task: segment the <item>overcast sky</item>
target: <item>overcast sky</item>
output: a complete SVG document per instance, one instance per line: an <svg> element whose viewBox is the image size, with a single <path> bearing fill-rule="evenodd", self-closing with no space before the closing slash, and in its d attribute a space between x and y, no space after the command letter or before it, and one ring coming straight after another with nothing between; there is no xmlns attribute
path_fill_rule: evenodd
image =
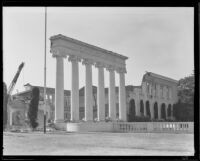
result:
<svg viewBox="0 0 200 161"><path fill-rule="evenodd" d="M153 72L159 74L178 80L191 74L194 68L194 52L193 43L194 13L192 7L157 7L153 8L147 7L97 7L99 8L73 7L69 8L47 7L47 86L55 88L55 79L56 61L50 52L50 42L49 38L54 35L61 34L126 56L130 58L126 62L127 68L126 81L126 85L141 85L142 77L145 71ZM44 35L45 9L42 7L3 7L3 81L9 86L21 62L24 61L25 65L19 77L13 93L18 89L19 92L24 90L23 85L27 83L40 86L44 86ZM71 63L65 58L64 69L65 78L64 85L65 89L71 89ZM85 67L79 62L80 79L79 84L81 88L85 83ZM93 85L97 85L97 69L93 66ZM105 69L105 86L108 87L108 73ZM116 85L119 84L118 74L116 74Z"/></svg>

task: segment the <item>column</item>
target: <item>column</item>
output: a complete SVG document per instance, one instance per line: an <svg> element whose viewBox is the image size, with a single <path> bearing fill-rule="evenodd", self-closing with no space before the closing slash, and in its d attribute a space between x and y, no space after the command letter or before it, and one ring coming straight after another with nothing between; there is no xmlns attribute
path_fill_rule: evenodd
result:
<svg viewBox="0 0 200 161"><path fill-rule="evenodd" d="M172 97L171 92L171 87L169 87L169 98L171 102L171 95Z"/></svg>
<svg viewBox="0 0 200 161"><path fill-rule="evenodd" d="M126 70L125 68L121 68L117 71L119 74L119 119L125 121L127 121L127 117L126 114L127 116L126 107L126 98L125 83L125 76Z"/></svg>
<svg viewBox="0 0 200 161"><path fill-rule="evenodd" d="M98 68L98 82L97 97L97 110L98 114L97 112L98 121L106 120L105 119L105 95L104 80L104 70L103 66L104 68L103 64L102 64L98 62L95 66Z"/></svg>
<svg viewBox="0 0 200 161"><path fill-rule="evenodd" d="M136 107L136 116L140 116L140 105L138 100L140 99L136 99L135 101Z"/></svg>
<svg viewBox="0 0 200 161"><path fill-rule="evenodd" d="M136 105L136 116L140 116L140 104L139 100L140 100L139 94L139 90L137 88L135 89L136 95L135 103Z"/></svg>
<svg viewBox="0 0 200 161"><path fill-rule="evenodd" d="M153 102L155 101L152 101L152 104L150 101L150 107L151 119L154 119L154 106Z"/></svg>
<svg viewBox="0 0 200 161"><path fill-rule="evenodd" d="M113 120L117 119L116 118L116 103L115 98L116 100L115 94L116 90L115 92L115 78L114 67L110 66L106 69L109 71L109 117Z"/></svg>
<svg viewBox="0 0 200 161"><path fill-rule="evenodd" d="M14 125L13 124L13 112L14 111L10 110L10 126Z"/></svg>
<svg viewBox="0 0 200 161"><path fill-rule="evenodd" d="M86 59L84 59L82 63L84 64L86 69L85 78L85 85L86 83L85 88L85 120L88 121L93 121L93 97L92 80L92 67L91 65L93 64L92 60Z"/></svg>
<svg viewBox="0 0 200 161"><path fill-rule="evenodd" d="M152 83L149 83L149 95L152 95Z"/></svg>
<svg viewBox="0 0 200 161"><path fill-rule="evenodd" d="M160 89L160 84L157 84L157 89L156 94L157 92L157 98L159 98L160 100L161 96Z"/></svg>
<svg viewBox="0 0 200 161"><path fill-rule="evenodd" d="M166 101L166 86L164 86L163 89L163 96Z"/></svg>
<svg viewBox="0 0 200 161"><path fill-rule="evenodd" d="M7 121L8 119L7 123L7 126L12 126L13 120L13 112L10 105L7 105L7 111L8 115L6 116L8 116ZM8 99L8 101L9 101L9 100Z"/></svg>
<svg viewBox="0 0 200 161"><path fill-rule="evenodd" d="M64 73L63 60L63 56L60 56L59 55L55 56L56 58L56 81L55 98L55 121L56 123L63 122L64 122Z"/></svg>
<svg viewBox="0 0 200 161"><path fill-rule="evenodd" d="M74 121L75 121L75 122L79 120L79 68L78 63L81 59L75 56L70 56L68 60L71 61L72 68L71 87L72 85L71 90L71 119L69 120Z"/></svg>

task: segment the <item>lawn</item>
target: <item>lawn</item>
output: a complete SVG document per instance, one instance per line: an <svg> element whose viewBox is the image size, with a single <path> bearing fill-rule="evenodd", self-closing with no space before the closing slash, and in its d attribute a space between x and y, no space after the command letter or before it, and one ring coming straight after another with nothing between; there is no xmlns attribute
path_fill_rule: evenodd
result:
<svg viewBox="0 0 200 161"><path fill-rule="evenodd" d="M4 132L3 137L3 147L4 145L3 155L130 155L134 156L153 155L182 156L184 155L189 156L194 155L194 143L193 134L177 134L155 133L105 133L101 132L97 133L80 133L58 132L49 132L45 134L41 132L16 133L14 132Z"/></svg>

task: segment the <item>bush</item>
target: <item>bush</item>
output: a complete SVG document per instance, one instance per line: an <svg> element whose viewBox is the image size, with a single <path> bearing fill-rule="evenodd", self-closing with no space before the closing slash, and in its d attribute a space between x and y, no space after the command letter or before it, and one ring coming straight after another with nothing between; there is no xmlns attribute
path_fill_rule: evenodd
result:
<svg viewBox="0 0 200 161"><path fill-rule="evenodd" d="M106 117L105 120L105 122L112 122L112 119L110 117Z"/></svg>
<svg viewBox="0 0 200 161"><path fill-rule="evenodd" d="M129 118L129 122L150 122L151 121L150 117L146 116L136 116L132 117L130 120Z"/></svg>
<svg viewBox="0 0 200 161"><path fill-rule="evenodd" d="M31 98L32 96L32 98L29 105L28 116L30 125L34 130L38 125L37 121L36 123L38 110L39 99L40 93L39 88L35 87L32 89Z"/></svg>
<svg viewBox="0 0 200 161"><path fill-rule="evenodd" d="M193 108L194 109L193 105L192 105L185 103L177 102L179 103L175 104L175 106L173 110L174 116L176 119L176 121L194 121L194 112Z"/></svg>

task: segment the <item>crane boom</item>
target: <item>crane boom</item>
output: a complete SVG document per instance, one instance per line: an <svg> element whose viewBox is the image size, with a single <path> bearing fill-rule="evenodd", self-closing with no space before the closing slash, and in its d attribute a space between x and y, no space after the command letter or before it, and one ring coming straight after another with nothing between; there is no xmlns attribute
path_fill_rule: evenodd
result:
<svg viewBox="0 0 200 161"><path fill-rule="evenodd" d="M8 93L6 94L11 95L12 92L16 83L22 69L24 65L24 62L23 62L19 65L18 70L10 85L8 89Z"/></svg>

